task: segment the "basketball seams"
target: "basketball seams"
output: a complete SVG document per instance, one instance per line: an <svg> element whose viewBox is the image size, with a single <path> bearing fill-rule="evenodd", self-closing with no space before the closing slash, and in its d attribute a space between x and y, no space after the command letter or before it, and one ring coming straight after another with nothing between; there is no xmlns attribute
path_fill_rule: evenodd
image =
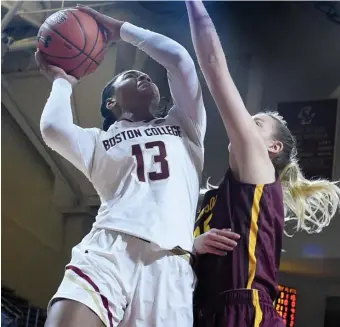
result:
<svg viewBox="0 0 340 327"><path fill-rule="evenodd" d="M85 48L86 48L87 42L86 34L85 34L81 23L77 16L71 11L68 12L74 17L78 24L83 35L84 42L84 46L82 50L80 51L84 52Z"/></svg>
<svg viewBox="0 0 340 327"><path fill-rule="evenodd" d="M103 47L100 51L95 57L96 58L106 50L106 47ZM85 72L86 74L87 72L90 67L92 63L90 63ZM95 62L94 60L93 62Z"/></svg>
<svg viewBox="0 0 340 327"><path fill-rule="evenodd" d="M61 37L61 38L69 43L75 48L79 51L81 52L84 50L82 50L76 45L72 42L64 37L60 32L52 27L52 25L51 25L46 21L43 23L46 24L51 31L52 31Z"/></svg>
<svg viewBox="0 0 340 327"><path fill-rule="evenodd" d="M68 60L69 59L74 59L82 54L82 53L81 52L73 56L69 57L62 56L58 56L52 55L47 53L42 50L42 52L45 54L43 55L51 58L62 59ZM42 25L55 33L55 31L54 30L50 28L50 26L46 24L46 22ZM63 38L63 39L68 41L71 45L73 45L72 43L67 40L68 39ZM61 37L63 37L57 33L56 34ZM83 54L86 55L84 52ZM77 50L79 50L78 47Z"/></svg>
<svg viewBox="0 0 340 327"><path fill-rule="evenodd" d="M99 36L100 31L98 23L96 23L97 29L97 33L95 41L93 46L92 47L91 51L87 54L85 55L89 56L87 57L96 63L98 66L98 64L91 55L95 48L97 44ZM70 12L74 17L77 21L79 25L80 26L84 37L85 43L84 49L86 48L87 40L86 35L83 29L81 22L77 16L71 11Z"/></svg>
<svg viewBox="0 0 340 327"><path fill-rule="evenodd" d="M68 11L66 18L69 22L61 25L65 20L61 21L57 20L55 21L47 19L42 25L39 31L42 37L46 37L46 43L44 49L44 38L38 38L38 47L50 63L64 68L68 74L73 74L80 77L95 71L103 60L108 47L100 25L89 15L76 11ZM47 40L51 46L47 48ZM97 30L94 36L96 24ZM81 32L77 29L81 28Z"/></svg>
<svg viewBox="0 0 340 327"><path fill-rule="evenodd" d="M95 60L102 52L106 50L106 48L104 45L101 49L96 55L93 59L94 63L95 61ZM99 25L97 24L98 29L97 32L97 36L96 40L95 45L97 44L100 33L102 33L102 31L100 29ZM91 62L86 69L85 71L85 75L86 74L90 68L92 64ZM93 49L91 52L92 53Z"/></svg>
<svg viewBox="0 0 340 327"><path fill-rule="evenodd" d="M89 58L98 66L98 64L91 56L91 55L95 48L97 44L100 31L99 28L98 23L97 26L97 33L96 38L91 50L88 54ZM86 59L82 61L77 67L73 68L70 72L71 73L82 65L84 64L87 59ZM87 72L92 63L93 62L90 62L84 72L85 75ZM82 26L78 18L72 13L72 15L76 18L78 22L82 29ZM84 32L85 42L85 47L86 45L86 36Z"/></svg>
<svg viewBox="0 0 340 327"><path fill-rule="evenodd" d="M53 28L52 27L51 25L46 22L45 22L49 29L55 33L59 36L64 40L71 44L75 48L81 52L77 55L83 54L89 59L93 61L98 65L99 65L96 61L92 59L89 55L83 52L83 50L82 50L72 42L64 37L63 35ZM69 57L59 57L59 59L69 59Z"/></svg>
<svg viewBox="0 0 340 327"><path fill-rule="evenodd" d="M71 74L71 76L73 71L74 71L83 65L84 65L84 64L87 60L91 60L90 65L89 63L89 67L92 63L96 64L96 62L95 62L90 58L85 58L83 61L74 68L69 71L68 70L68 74ZM86 76L86 72L88 68L87 68L84 73Z"/></svg>

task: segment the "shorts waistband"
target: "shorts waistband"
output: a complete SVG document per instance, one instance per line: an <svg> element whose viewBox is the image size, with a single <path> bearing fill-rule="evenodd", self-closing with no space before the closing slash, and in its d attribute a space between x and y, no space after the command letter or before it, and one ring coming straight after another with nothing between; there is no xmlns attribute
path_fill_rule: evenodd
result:
<svg viewBox="0 0 340 327"><path fill-rule="evenodd" d="M262 291L255 289L239 289L235 290L232 290L224 292L219 294L216 298L217 301L222 301L225 303L252 303L254 297L258 297L260 303L265 304L269 304L267 305L273 306L273 301L268 294Z"/></svg>
<svg viewBox="0 0 340 327"><path fill-rule="evenodd" d="M185 260L192 266L194 265L195 256L190 252L185 250L178 246L168 251L173 255L179 256L180 257ZM151 242L141 238L137 237L139 239L145 242L150 243L152 243Z"/></svg>
<svg viewBox="0 0 340 327"><path fill-rule="evenodd" d="M190 252L183 249L179 247L176 247L170 250L171 253L180 257L185 260L192 266L194 265L194 259L195 259L194 255Z"/></svg>

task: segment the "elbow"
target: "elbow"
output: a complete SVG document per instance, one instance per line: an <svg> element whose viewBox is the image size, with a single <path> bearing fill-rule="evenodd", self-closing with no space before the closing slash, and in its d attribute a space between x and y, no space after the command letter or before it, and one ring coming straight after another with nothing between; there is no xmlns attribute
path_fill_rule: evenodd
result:
<svg viewBox="0 0 340 327"><path fill-rule="evenodd" d="M184 47L180 46L177 50L173 52L173 65L174 69L178 70L185 73L185 75L190 72L191 72L196 69L195 64L192 58L188 52Z"/></svg>
<svg viewBox="0 0 340 327"><path fill-rule="evenodd" d="M57 126L53 123L40 122L40 129L42 137L46 144L49 146L57 139L59 138L60 132L58 126Z"/></svg>
<svg viewBox="0 0 340 327"><path fill-rule="evenodd" d="M184 49L182 50L186 53L185 54L183 53L180 58L179 61L178 65L180 66L187 67L187 69L191 69L189 70L195 69L195 64L192 58L186 49Z"/></svg>
<svg viewBox="0 0 340 327"><path fill-rule="evenodd" d="M167 62L169 66L176 68L185 65L192 62L193 64L193 61L189 53L186 49L186 48L177 42L168 38L169 37L164 37L163 42L162 41L160 45L159 43L159 48L164 50L163 51L165 56L164 61L166 61Z"/></svg>

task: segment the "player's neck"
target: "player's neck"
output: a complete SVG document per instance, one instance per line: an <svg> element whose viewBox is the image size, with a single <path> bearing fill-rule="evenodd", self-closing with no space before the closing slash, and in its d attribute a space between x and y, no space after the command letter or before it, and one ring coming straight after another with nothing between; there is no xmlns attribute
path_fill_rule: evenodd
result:
<svg viewBox="0 0 340 327"><path fill-rule="evenodd" d="M140 115L129 112L123 112L119 118L118 121L125 120L133 122L146 121L154 119L154 117L151 113Z"/></svg>

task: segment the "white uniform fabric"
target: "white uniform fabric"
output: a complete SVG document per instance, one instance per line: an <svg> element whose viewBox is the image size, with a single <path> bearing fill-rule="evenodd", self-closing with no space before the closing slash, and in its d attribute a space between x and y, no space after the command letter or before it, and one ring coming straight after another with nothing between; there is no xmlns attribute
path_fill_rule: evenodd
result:
<svg viewBox="0 0 340 327"><path fill-rule="evenodd" d="M189 269L188 263L180 257L168 256L172 252L164 251L178 247L188 251L192 251L194 221L199 192L199 187L204 155L203 143L206 127L206 116L200 87L193 60L185 49L176 42L162 35L125 23L121 29L121 38L143 50L167 69L169 83L174 105L165 119L156 119L149 122L131 122L124 120L117 122L106 132L96 128L84 129L73 123L70 98L72 91L71 85L64 79L56 79L41 118L41 131L46 144L82 171L93 184L100 197L101 205L91 234L120 232L152 242L143 248L138 242L145 242L134 238L131 246L137 257L133 261L127 250L118 250L115 244L99 237L93 241L89 235L73 250L71 264L77 267L90 278L97 279L98 293L105 295L111 304L113 313L119 321L117 306L121 305L121 311L125 308L121 301L121 293L125 296L127 307L135 302L142 306L143 315L138 326L142 326L143 317L150 322L151 311L170 310L166 317L175 319L179 317L173 302L186 304L191 313L191 298L193 278L191 274L181 272ZM55 298L62 297L76 300L87 305L98 314L94 304L85 297L84 289L72 287L69 282L72 271L68 270ZM182 322L170 323L169 326L191 326L184 317ZM84 254L83 250L96 242L94 251ZM149 266L142 269L138 261L151 260ZM163 323L157 322L143 326L167 326ZM134 278L139 278L140 285L134 289ZM129 295L131 299L124 293L127 289L135 293ZM129 275L122 284L120 278L125 274ZM120 262L127 262L126 267L121 269ZM130 242L124 240L125 248L130 247ZM146 304L150 299L150 295L155 305ZM73 274L78 283L81 277ZM96 276L100 270L104 271L101 276ZM129 319L127 310L124 319Z"/></svg>
<svg viewBox="0 0 340 327"><path fill-rule="evenodd" d="M203 167L204 153L203 143L206 126L206 117L201 90L193 61L185 49L176 42L162 35L125 23L120 31L122 39L135 45L143 50L166 68L174 105L165 120L154 120L148 123L121 121L115 123L107 132L97 129L83 129L73 123L70 97L72 90L71 85L66 80L58 79L54 82L51 94L42 114L41 127L43 138L47 144L82 171L93 184L101 199L101 204L94 227L121 231L150 241L164 249L170 249L179 246L188 251L192 251L194 218L198 199L200 179ZM137 175L137 169L142 169L146 182L141 182ZM142 153L139 163L132 154L133 149ZM169 173L167 177L159 180L161 172L168 167ZM151 173L156 172L157 176Z"/></svg>
<svg viewBox="0 0 340 327"><path fill-rule="evenodd" d="M153 251L151 244L135 237L113 231L108 231L104 229L95 229L90 232L79 245L72 249L72 259L66 270L63 281L48 307L48 311L55 298L65 298L81 302L90 308L102 321L106 327L170 327L179 326L188 327L192 326L192 296L194 285L194 276L191 266L185 259L166 250L158 251Z"/></svg>

